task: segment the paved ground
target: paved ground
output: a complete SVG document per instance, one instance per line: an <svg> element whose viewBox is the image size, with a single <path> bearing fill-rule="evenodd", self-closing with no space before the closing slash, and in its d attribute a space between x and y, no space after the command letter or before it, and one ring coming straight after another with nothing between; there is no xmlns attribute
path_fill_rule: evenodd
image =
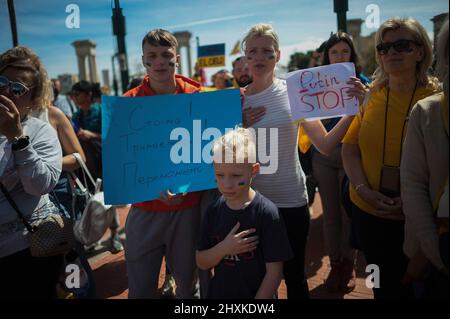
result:
<svg viewBox="0 0 450 319"><path fill-rule="evenodd" d="M365 262L360 254L358 257L357 268L357 286L355 290L349 294L330 294L325 289L323 283L329 271L328 258L325 254L324 249L322 223L322 210L320 202L320 197L317 193L315 201L312 207L312 215L310 232L310 236L308 241L306 258L307 262L306 269L311 298L318 299L373 299L372 291L365 286ZM105 299L122 299L127 298L128 294L126 266L123 252L115 255L110 254L105 247L99 246L89 260L93 268L97 286L97 292L98 298ZM120 237L125 240L123 229L128 211L127 207L120 210L122 232ZM286 298L286 288L283 281L278 290L280 300ZM164 280L164 273L165 267L163 263L160 278L160 287ZM108 235L107 233L104 238L106 239Z"/></svg>

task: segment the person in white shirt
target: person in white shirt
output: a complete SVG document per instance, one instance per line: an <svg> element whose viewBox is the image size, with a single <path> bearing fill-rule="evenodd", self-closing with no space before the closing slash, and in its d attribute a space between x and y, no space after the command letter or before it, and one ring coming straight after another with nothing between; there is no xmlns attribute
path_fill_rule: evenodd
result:
<svg viewBox="0 0 450 319"><path fill-rule="evenodd" d="M309 295L304 269L306 240L308 235L309 219L308 201L305 183L305 176L301 168L297 152L299 124L292 121L287 91L286 81L275 78L275 67L280 58L279 42L278 37L270 24L257 24L249 30L243 41L243 46L247 63L254 81L246 87L243 109L243 122L245 127L260 128L276 128L278 133L277 148L278 146L277 171L271 174L259 174L254 181L255 189L275 203L284 219L290 243L294 253L294 258L284 263L284 274L288 298L299 299L306 299ZM344 116L334 129L328 133L320 121L304 122L302 125L312 142L321 153L328 154L339 144L351 122L353 117L349 116ZM361 104L366 90L358 78L352 78L348 80L354 87L348 90L347 94L358 98ZM266 140L270 141L270 130L266 130ZM268 141L266 150L271 149ZM260 138L257 133L258 144Z"/></svg>

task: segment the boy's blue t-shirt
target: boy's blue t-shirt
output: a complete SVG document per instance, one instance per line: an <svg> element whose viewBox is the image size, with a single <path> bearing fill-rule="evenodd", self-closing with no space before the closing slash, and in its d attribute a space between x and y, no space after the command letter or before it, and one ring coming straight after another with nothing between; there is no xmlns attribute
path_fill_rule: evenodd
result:
<svg viewBox="0 0 450 319"><path fill-rule="evenodd" d="M238 221L240 226L236 233L252 228L256 229L255 233L251 233L248 237L257 235L259 243L254 251L233 256L226 256L214 269L214 276L211 281L207 297L215 299L234 298L254 298L261 284L266 272L265 263L285 261L293 257L284 223L275 204L257 192L255 198L246 208L239 210L233 210L227 206L223 196L208 208L202 226L201 237L198 244L198 251L210 249L224 239Z"/></svg>

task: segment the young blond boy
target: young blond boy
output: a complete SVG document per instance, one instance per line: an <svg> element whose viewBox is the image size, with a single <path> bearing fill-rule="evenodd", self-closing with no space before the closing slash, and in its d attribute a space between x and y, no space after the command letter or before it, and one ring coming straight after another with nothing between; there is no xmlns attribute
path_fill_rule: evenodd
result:
<svg viewBox="0 0 450 319"><path fill-rule="evenodd" d="M269 200L251 188L251 182L259 171L259 165L256 161L256 149L252 134L248 129L238 128L229 132L216 141L213 148L214 169L218 188L222 195L217 201L208 208L202 227L201 236L196 254L197 266L202 269L214 269L214 275L211 281L207 298L249 298L264 299L273 298L281 281L283 272L283 261L290 259L292 255L284 224L275 205Z"/></svg>

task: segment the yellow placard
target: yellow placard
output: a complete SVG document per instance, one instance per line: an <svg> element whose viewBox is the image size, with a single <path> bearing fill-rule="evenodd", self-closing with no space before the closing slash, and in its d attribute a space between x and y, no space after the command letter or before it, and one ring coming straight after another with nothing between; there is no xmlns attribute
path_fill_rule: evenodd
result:
<svg viewBox="0 0 450 319"><path fill-rule="evenodd" d="M225 66L225 56L212 56L208 57L199 57L198 59L198 63L199 67L205 68L210 67L216 67Z"/></svg>

